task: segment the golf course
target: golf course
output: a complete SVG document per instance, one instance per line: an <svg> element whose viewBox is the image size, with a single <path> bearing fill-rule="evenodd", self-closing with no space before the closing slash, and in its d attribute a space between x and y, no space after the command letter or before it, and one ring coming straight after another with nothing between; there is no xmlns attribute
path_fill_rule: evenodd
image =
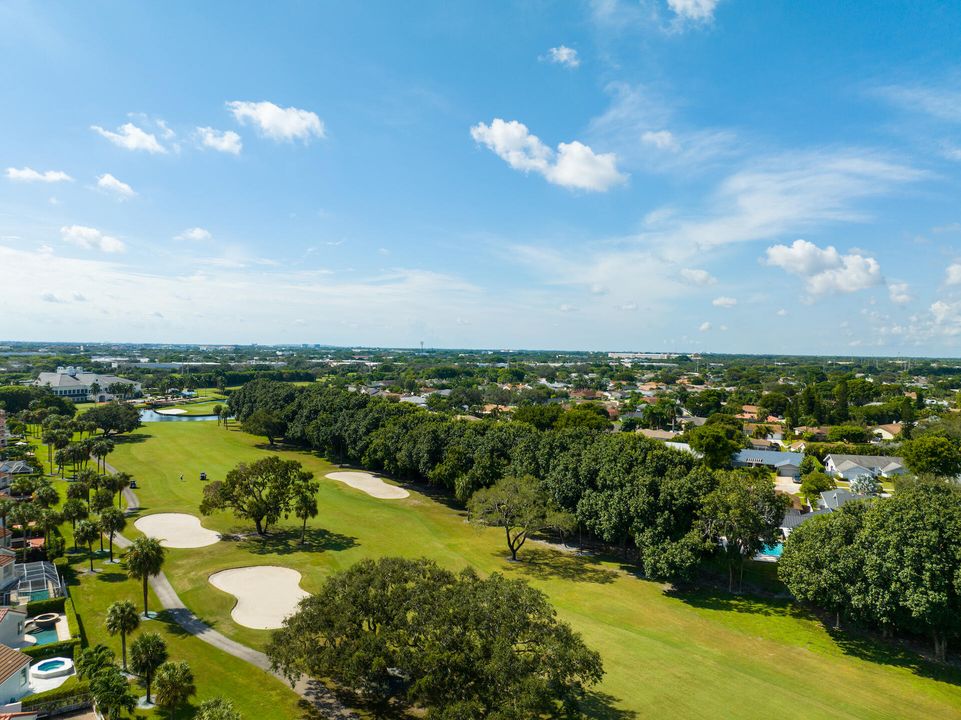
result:
<svg viewBox="0 0 961 720"><path fill-rule="evenodd" d="M109 462L138 480L139 518L159 513L197 515L204 529L222 534L220 540L199 548L168 548L164 572L181 599L198 617L229 638L262 650L271 632L236 622L258 605L258 598L241 598L215 586L210 577L226 570L264 566L292 570L292 591L316 592L327 575L365 558L392 555L430 558L453 571L471 565L483 573L499 572L524 579L547 594L562 619L570 623L602 657L606 675L587 702L590 716L614 718L902 718L961 717L961 688L957 672L931 664L909 651L847 636L834 637L816 617L787 600L738 596L720 592L676 593L664 585L639 579L628 566L530 542L520 553L521 562L507 562L502 532L469 524L462 509L424 487L406 486L409 496L378 497L326 475L346 470L306 451L268 447L262 439L214 422L147 424L119 443ZM319 515L307 523L306 544L300 545L300 524L295 517L272 529L266 539L257 536L252 525L221 512L202 518L198 510L205 484L198 478L220 479L239 462L252 461L272 453L301 462L319 480ZM190 660L198 679L198 696L227 693L249 716L277 720L295 716L297 696L276 679L180 631L162 616L156 623L170 636L172 653ZM124 592L136 599L137 585L103 563L101 573L82 577L72 593L90 642L117 643L99 628L105 607ZM130 539L140 533L131 518L123 534ZM230 682L245 675L263 675L262 682ZM272 570L258 591L270 597Z"/></svg>

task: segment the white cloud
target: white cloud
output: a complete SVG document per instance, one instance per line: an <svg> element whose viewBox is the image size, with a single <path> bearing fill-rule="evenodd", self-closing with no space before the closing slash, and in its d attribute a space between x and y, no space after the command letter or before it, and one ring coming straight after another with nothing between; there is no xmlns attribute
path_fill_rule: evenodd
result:
<svg viewBox="0 0 961 720"><path fill-rule="evenodd" d="M577 307L570 304L561 304L558 308L560 311L566 313L575 312L579 309Z"/></svg>
<svg viewBox="0 0 961 720"><path fill-rule="evenodd" d="M265 136L278 141L308 140L312 137L322 138L326 136L325 126L322 120L313 112L293 107L282 108L271 102L230 101L226 105L237 121L243 124L250 122L257 126Z"/></svg>
<svg viewBox="0 0 961 720"><path fill-rule="evenodd" d="M921 112L939 120L956 123L961 121L961 90L953 88L930 85L887 85L874 88L873 93L910 112Z"/></svg>
<svg viewBox="0 0 961 720"><path fill-rule="evenodd" d="M780 317L784 317L788 315L788 311L786 309L782 308L778 310L776 314Z"/></svg>
<svg viewBox="0 0 961 720"><path fill-rule="evenodd" d="M707 21L712 19L714 12L719 0L667 0L668 7L677 15L682 18L695 21Z"/></svg>
<svg viewBox="0 0 961 720"><path fill-rule="evenodd" d="M699 326L699 331L702 332L706 332L710 330L712 326L710 322L706 321Z"/></svg>
<svg viewBox="0 0 961 720"><path fill-rule="evenodd" d="M588 146L576 141L569 143L559 143L556 153L528 130L525 125L517 121L507 121L497 118L489 125L479 123L471 128L471 136L476 142L484 144L513 168L525 172L535 171L552 183L563 187L603 192L618 184L626 182L627 176L619 172L616 167L617 157L612 153L597 154Z"/></svg>
<svg viewBox="0 0 961 720"><path fill-rule="evenodd" d="M207 230L201 227L193 227L185 230L173 238L176 240L199 241L204 241L212 238L212 234Z"/></svg>
<svg viewBox="0 0 961 720"><path fill-rule="evenodd" d="M797 239L791 246L777 245L768 248L765 257L766 264L779 267L789 273L804 278L808 292L812 297L832 293L850 293L876 286L883 282L878 262L872 257L867 257L858 251L843 255L832 246L821 248L803 239Z"/></svg>
<svg viewBox="0 0 961 720"><path fill-rule="evenodd" d="M133 197L137 194L130 185L119 180L110 173L106 173L98 177L97 186L102 189L115 193L123 199Z"/></svg>
<svg viewBox="0 0 961 720"><path fill-rule="evenodd" d="M619 306L619 309L623 311L636 311L638 308L637 304L633 302L629 302L623 304Z"/></svg>
<svg viewBox="0 0 961 720"><path fill-rule="evenodd" d="M708 271L702 269L684 268L680 272L681 277L687 281L695 285L702 286L712 285L716 283L716 278L711 275Z"/></svg>
<svg viewBox="0 0 961 720"><path fill-rule="evenodd" d="M44 302L53 303L64 303L65 301L55 294L51 292L45 292L41 294L41 298Z"/></svg>
<svg viewBox="0 0 961 720"><path fill-rule="evenodd" d="M68 174L62 171L58 171L50 170L42 172L37 171L29 167L18 168L8 167L6 170L6 177L11 180L22 182L35 182L54 183L74 180Z"/></svg>
<svg viewBox="0 0 961 720"><path fill-rule="evenodd" d="M553 63L563 65L569 68L576 68L581 64L576 50L563 45L549 49L547 59Z"/></svg>
<svg viewBox="0 0 961 720"><path fill-rule="evenodd" d="M219 131L211 127L198 127L196 128L201 144L205 147L209 148L222 152L238 155L242 149L242 143L241 136L237 133L233 131Z"/></svg>
<svg viewBox="0 0 961 720"><path fill-rule="evenodd" d="M104 234L98 229L85 226L73 225L61 227L60 231L62 239L66 242L85 249L98 249L106 253L118 253L125 251L125 246L122 241L114 237Z"/></svg>
<svg viewBox="0 0 961 720"><path fill-rule="evenodd" d="M645 131L641 136L642 142L652 145L658 149L675 151L679 149L679 143L672 132L664 130L658 131Z"/></svg>
<svg viewBox="0 0 961 720"><path fill-rule="evenodd" d="M95 125L90 128L118 146L128 150L142 150L152 154L162 154L167 152L166 148L159 142L154 134L145 131L132 123L128 122L118 128L118 132L109 131Z"/></svg>
<svg viewBox="0 0 961 720"><path fill-rule="evenodd" d="M946 276L945 283L948 285L957 285L961 284L961 263L956 262L948 266L946 270Z"/></svg>
<svg viewBox="0 0 961 720"><path fill-rule="evenodd" d="M913 298L910 293L910 287L908 283L902 282L892 282L888 284L889 297L892 302L896 304L905 304L911 301Z"/></svg>
<svg viewBox="0 0 961 720"><path fill-rule="evenodd" d="M716 307L729 308L733 307L737 305L737 300L734 298L726 296L721 296L716 298L712 301L712 305Z"/></svg>

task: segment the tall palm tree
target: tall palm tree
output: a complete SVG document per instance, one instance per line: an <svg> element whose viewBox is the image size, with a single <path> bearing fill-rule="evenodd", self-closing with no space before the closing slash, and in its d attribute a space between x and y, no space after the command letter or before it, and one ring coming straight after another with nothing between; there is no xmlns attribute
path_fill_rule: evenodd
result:
<svg viewBox="0 0 961 720"><path fill-rule="evenodd" d="M41 484L34 490L32 498L35 503L41 508L48 509L58 504L60 500L60 496L57 490L52 486L48 484Z"/></svg>
<svg viewBox="0 0 961 720"><path fill-rule="evenodd" d="M118 720L126 713L131 713L136 709L137 699L131 690L127 679L116 666L108 666L94 676L90 683L90 690L97 710L107 720Z"/></svg>
<svg viewBox="0 0 961 720"><path fill-rule="evenodd" d="M37 507L31 502L19 502L10 512L10 519L11 523L20 527L22 535L23 545L23 562L27 562L27 555L29 547L29 539L30 523L34 521L37 517Z"/></svg>
<svg viewBox="0 0 961 720"><path fill-rule="evenodd" d="M109 477L109 487L113 492L117 494L118 508L121 508L122 504L122 497L124 489L130 486L132 478L128 473L122 472L118 472Z"/></svg>
<svg viewBox="0 0 961 720"><path fill-rule="evenodd" d="M142 587L145 617L149 617L148 604L148 581L150 577L158 575L161 571L164 561L166 551L157 539L142 536L135 539L127 551L125 555L128 576L133 579L138 579L142 581Z"/></svg>
<svg viewBox="0 0 961 720"><path fill-rule="evenodd" d="M193 674L187 662L165 662L156 672L156 701L157 705L173 714L179 707L185 704L196 691Z"/></svg>
<svg viewBox="0 0 961 720"><path fill-rule="evenodd" d="M108 607L105 622L106 629L111 636L120 634L122 654L122 669L127 672L127 663L126 640L127 636L139 627L140 619L134 603L128 600L115 601Z"/></svg>
<svg viewBox="0 0 961 720"><path fill-rule="evenodd" d="M64 520L71 522L75 541L74 546L77 547L77 540L76 535L77 525L77 521L86 519L89 515L89 509L82 499L77 498L73 498L67 500L63 505L61 512Z"/></svg>
<svg viewBox="0 0 961 720"><path fill-rule="evenodd" d="M131 669L144 680L144 684L146 691L146 702L151 704L151 689L153 678L158 668L166 662L168 656L166 643L160 635L155 633L143 633L132 642L131 649Z"/></svg>
<svg viewBox="0 0 961 720"><path fill-rule="evenodd" d="M90 680L98 674L104 669L114 664L115 656L114 651L102 644L98 644L84 649L77 658L76 663L77 674L81 679Z"/></svg>
<svg viewBox="0 0 961 720"><path fill-rule="evenodd" d="M109 540L110 562L113 563L113 544L115 533L122 532L126 525L126 517L122 510L111 507L104 510L100 516L100 521L103 531L108 534Z"/></svg>
<svg viewBox="0 0 961 720"><path fill-rule="evenodd" d="M4 528L8 528L7 518L18 504L17 502L8 497L0 497L0 524Z"/></svg>
<svg viewBox="0 0 961 720"><path fill-rule="evenodd" d="M93 552L92 545L102 534L98 522L85 519L77 523L75 533L75 542L82 544L87 546L90 572L94 572L93 561Z"/></svg>
<svg viewBox="0 0 961 720"><path fill-rule="evenodd" d="M47 508L40 511L37 521L38 527L42 530L43 534L45 546L49 552L50 544L50 533L64 521L62 514L56 510Z"/></svg>

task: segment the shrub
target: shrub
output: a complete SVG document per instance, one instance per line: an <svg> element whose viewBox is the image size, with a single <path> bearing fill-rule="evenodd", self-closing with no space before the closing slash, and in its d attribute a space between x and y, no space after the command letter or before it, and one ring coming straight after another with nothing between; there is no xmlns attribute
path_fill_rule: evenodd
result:
<svg viewBox="0 0 961 720"><path fill-rule="evenodd" d="M90 703L90 694L88 682L71 678L63 685L54 689L32 695L22 700L22 710L27 711L33 708L43 707L44 711L48 712L58 707L64 707L75 704Z"/></svg>
<svg viewBox="0 0 961 720"><path fill-rule="evenodd" d="M45 645L23 648L21 651L30 657L38 660L56 656L59 657L67 657L73 661L75 650L80 644L80 640L76 638L71 638L70 640L62 641Z"/></svg>
<svg viewBox="0 0 961 720"><path fill-rule="evenodd" d="M26 607L27 615L31 618L41 614L50 612L63 613L67 597L59 597L42 600L28 602Z"/></svg>

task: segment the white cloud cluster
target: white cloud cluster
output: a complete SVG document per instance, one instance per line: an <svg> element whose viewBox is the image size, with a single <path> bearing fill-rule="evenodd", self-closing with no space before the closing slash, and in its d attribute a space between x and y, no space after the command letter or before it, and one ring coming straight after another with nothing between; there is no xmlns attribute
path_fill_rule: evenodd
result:
<svg viewBox="0 0 961 720"><path fill-rule="evenodd" d="M322 120L313 112L293 107L282 108L271 102L230 101L226 105L238 122L242 124L251 123L258 127L265 136L278 141L289 141L300 140L307 142L311 137L324 138L326 134L325 126Z"/></svg>
<svg viewBox="0 0 961 720"><path fill-rule="evenodd" d="M74 179L63 171L56 171L50 170L42 172L37 171L29 167L18 168L8 167L6 170L6 177L11 180L22 182L34 182L55 183L60 182L71 181Z"/></svg>
<svg viewBox="0 0 961 720"><path fill-rule="evenodd" d="M955 262L948 266L946 270L946 274L945 283L948 285L957 285L961 284L961 263Z"/></svg>
<svg viewBox="0 0 961 720"><path fill-rule="evenodd" d="M153 154L162 154L167 153L167 149L159 142L154 134L148 132L133 124L128 122L118 128L117 132L109 131L99 126L90 126L93 130L119 147L129 150L141 150Z"/></svg>
<svg viewBox="0 0 961 720"><path fill-rule="evenodd" d="M661 150L666 150L677 151L680 147L677 140L672 132L664 130L658 131L646 131L642 134L641 138L644 143L651 145Z"/></svg>
<svg viewBox="0 0 961 720"><path fill-rule="evenodd" d="M892 302L896 304L905 304L911 301L913 298L910 292L910 287L908 283L904 282L892 282L888 284L889 297Z"/></svg>
<svg viewBox="0 0 961 720"><path fill-rule="evenodd" d="M176 240L199 241L204 241L212 238L212 234L207 230L201 227L193 227L185 230L173 238Z"/></svg>
<svg viewBox="0 0 961 720"><path fill-rule="evenodd" d="M768 248L764 259L768 265L779 267L789 273L804 278L807 292L813 297L833 293L849 293L870 288L883 283L879 263L872 257L868 257L858 252L842 254L833 246L822 248L806 240L798 239L789 246L779 244Z"/></svg>
<svg viewBox="0 0 961 720"><path fill-rule="evenodd" d="M97 186L101 189L115 194L122 199L130 198L136 196L136 193L129 184L122 182L110 173L106 173L98 177Z"/></svg>
<svg viewBox="0 0 961 720"><path fill-rule="evenodd" d="M667 0L668 7L678 16L685 19L702 22L711 20L719 0Z"/></svg>
<svg viewBox="0 0 961 720"><path fill-rule="evenodd" d="M125 246L122 241L114 237L106 235L96 228L78 225L65 226L60 229L62 239L66 242L85 249L98 249L106 253L118 253L125 251Z"/></svg>
<svg viewBox="0 0 961 720"><path fill-rule="evenodd" d="M238 155L242 149L242 141L240 135L233 131L219 131L211 127L197 127L196 130L202 146L218 151Z"/></svg>
<svg viewBox="0 0 961 720"><path fill-rule="evenodd" d="M681 277L690 283L700 286L705 286L715 284L717 280L707 271L702 269L684 268L680 272Z"/></svg>
<svg viewBox="0 0 961 720"><path fill-rule="evenodd" d="M736 298L725 296L721 296L716 298L712 301L712 305L716 307L726 308L730 308L736 306L737 302Z"/></svg>
<svg viewBox="0 0 961 720"><path fill-rule="evenodd" d="M515 120L507 121L496 117L490 124L479 123L471 128L471 136L476 142L484 144L513 168L525 172L535 171L552 183L563 187L602 192L626 181L627 176L617 171L617 157L612 153L597 154L588 146L576 141L569 143L559 143L556 153L546 145L523 124Z"/></svg>
<svg viewBox="0 0 961 720"><path fill-rule="evenodd" d="M559 64L572 69L579 67L581 61L578 55L577 50L563 45L549 49L547 59L554 64Z"/></svg>

